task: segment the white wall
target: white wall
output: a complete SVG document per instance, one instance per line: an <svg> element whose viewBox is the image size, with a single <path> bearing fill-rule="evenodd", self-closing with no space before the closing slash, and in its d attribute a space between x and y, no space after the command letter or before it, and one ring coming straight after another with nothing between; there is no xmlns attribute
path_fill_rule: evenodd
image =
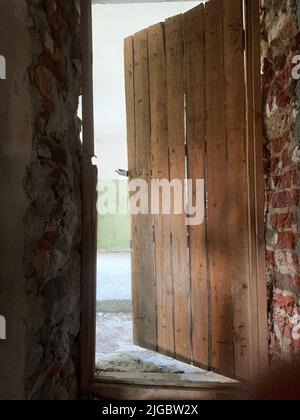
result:
<svg viewBox="0 0 300 420"><path fill-rule="evenodd" d="M165 3L106 5L93 5L94 74L95 127L96 153L100 176L103 179L119 179L114 171L119 168L127 170L126 123L125 100L124 71L123 42L125 38L144 28L163 21L167 18L186 11L196 6L197 2L169 2Z"/></svg>

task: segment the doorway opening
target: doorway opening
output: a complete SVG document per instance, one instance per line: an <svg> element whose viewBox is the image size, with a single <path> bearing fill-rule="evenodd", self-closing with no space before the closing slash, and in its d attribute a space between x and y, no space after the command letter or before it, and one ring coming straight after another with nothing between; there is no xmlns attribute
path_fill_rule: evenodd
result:
<svg viewBox="0 0 300 420"><path fill-rule="evenodd" d="M134 343L132 303L131 228L131 216L127 210L128 196L128 178L121 175L127 175L128 163L125 88L124 55L124 40L131 35L165 20L170 17L184 13L198 5L202 1L179 1L130 4L94 4L93 11L94 96L95 146L95 163L98 168L98 186L97 279L96 350L96 374L103 379L108 375L155 374L173 374L177 375L188 374L197 379L216 382L227 382L227 379L144 348Z"/></svg>
<svg viewBox="0 0 300 420"><path fill-rule="evenodd" d="M132 383L193 388L211 371L228 377L251 381L267 367L267 330L265 300L263 231L263 192L262 143L260 102L259 3L246 0L210 0L169 17L168 13L150 22L125 32L119 41L120 54L104 78L104 56L97 71L96 45L108 44L119 21L115 19L97 41L94 12L94 86L92 82L91 0L82 0L82 19L85 29L81 40L89 47L83 54L83 215L83 278L87 287L83 287L82 384L83 389L97 388L98 384L123 381L125 387ZM108 245L102 241L115 236L102 234L100 229L121 229L109 227L109 216L116 215L124 217L127 213L117 213L117 209L122 208L128 181L139 179L146 184L167 179L169 185L178 178L183 192L188 192L189 203L197 197L197 180L204 181L203 205L206 213L202 224L188 225L185 210L179 214L147 212L132 213L125 232L131 231L131 269L127 248L110 248L121 242L118 238ZM120 120L121 107L124 115L123 128L127 126L128 159L120 151L127 145L109 136ZM117 84L116 69L121 70L121 84L126 81L126 115L124 95L114 103L109 83ZM111 330L116 338L123 332L129 340L125 344L136 350L133 361L129 350L126 361L119 341L108 344ZM97 122L101 128L110 120L101 142L115 145L110 153L97 147ZM127 314L129 336L120 322L115 330L112 320L115 314ZM118 290L117 296L111 294L113 279L122 275L128 280ZM116 258L121 260L120 251L127 262L127 270L116 268ZM97 310L95 305L96 289L96 259L99 279ZM94 141L93 95L95 99L96 145ZM185 373L196 374L196 379L189 378L186 385L182 380ZM99 169L98 201L96 197L96 163ZM98 259L95 238L97 221L99 226ZM102 98L106 96L102 111L97 104L97 98ZM96 312L98 321L97 341L94 328ZM119 23L130 22L132 17L125 19L124 11ZM217 384L225 378L215 376L212 381ZM98 90L96 78L99 73L102 84ZM208 370L190 371L195 365ZM101 175L107 163L109 176ZM107 257L108 275L102 256ZM95 148L98 159L92 163ZM171 375L155 377L163 372ZM109 260L115 262L113 270ZM115 213L104 211L107 207ZM97 373L95 382L95 359ZM153 364L158 371L153 373Z"/></svg>

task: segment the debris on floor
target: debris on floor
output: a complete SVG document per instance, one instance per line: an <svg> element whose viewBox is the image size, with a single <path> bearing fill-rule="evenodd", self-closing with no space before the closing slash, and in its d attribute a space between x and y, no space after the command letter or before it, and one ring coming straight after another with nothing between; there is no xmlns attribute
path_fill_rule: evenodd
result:
<svg viewBox="0 0 300 420"><path fill-rule="evenodd" d="M168 375L174 375L174 380L181 380L189 382L207 382L230 383L234 383L235 381L222 376L182 362L173 359L151 351L139 349L139 351L120 353L107 353L97 354L96 367L96 374L100 377L110 377L117 373L128 374L129 378L136 374L155 374L159 375L163 374ZM157 378L162 376L156 376Z"/></svg>
<svg viewBox="0 0 300 420"><path fill-rule="evenodd" d="M126 372L159 373L172 373L183 374L184 372L179 363L168 358L158 355L149 351L141 351L137 352L127 353L103 354L97 355L97 360L96 369L102 372Z"/></svg>
<svg viewBox="0 0 300 420"><path fill-rule="evenodd" d="M96 353L108 353L125 352L140 351L140 348L133 344L133 338L132 313L102 313L97 313L96 322Z"/></svg>
<svg viewBox="0 0 300 420"><path fill-rule="evenodd" d="M232 382L227 378L225 378L212 372L208 372L202 369L196 367L139 347L133 344L132 313L97 313L97 322L96 374L102 377L111 373L123 373L164 374L179 375L181 380L194 381L194 382L205 381L209 382L214 381L222 383L225 382Z"/></svg>

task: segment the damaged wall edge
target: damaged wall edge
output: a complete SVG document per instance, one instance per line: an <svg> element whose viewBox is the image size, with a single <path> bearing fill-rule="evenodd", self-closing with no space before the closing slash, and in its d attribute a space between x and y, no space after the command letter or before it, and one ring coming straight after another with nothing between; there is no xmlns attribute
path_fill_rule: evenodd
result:
<svg viewBox="0 0 300 420"><path fill-rule="evenodd" d="M264 62L263 86L264 126L265 141L264 150L266 197L266 250L270 343L270 353L272 366L286 362L298 360L300 355L300 277L299 230L300 225L299 212L299 169L300 165L299 146L300 121L299 106L299 82L294 81L292 77L292 62L295 55L299 54L300 2L295 0L264 0L262 4L262 47Z"/></svg>
<svg viewBox="0 0 300 420"><path fill-rule="evenodd" d="M7 60L7 79L1 82L0 104L2 127L0 149L0 193L6 199L1 201L0 216L1 241L0 246L1 279L0 290L0 309L7 322L7 340L1 341L0 369L1 373L0 394L2 399L16 400L31 399L77 399L78 395L80 349L79 344L81 297L81 145L79 136L81 124L77 116L78 100L80 93L80 9L77 2L54 1L13 0L1 3L0 28L0 50Z"/></svg>
<svg viewBox="0 0 300 420"><path fill-rule="evenodd" d="M31 65L29 69L32 116L32 122L34 126L32 156L25 179L24 186L30 203L25 216L25 225L35 227L26 231L25 242L24 265L26 288L30 309L28 313L26 371L25 382L27 399L44 399L59 400L74 399L78 397L80 347L79 342L81 306L81 164L82 149L80 138L81 123L77 115L79 96L81 92L80 53L80 10L77 2L53 1L39 2L28 0L28 17L27 21L33 50Z"/></svg>

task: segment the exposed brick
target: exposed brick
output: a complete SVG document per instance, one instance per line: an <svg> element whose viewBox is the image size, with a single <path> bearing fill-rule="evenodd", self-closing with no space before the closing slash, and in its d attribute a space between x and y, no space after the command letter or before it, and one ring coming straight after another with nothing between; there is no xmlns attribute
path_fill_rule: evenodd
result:
<svg viewBox="0 0 300 420"><path fill-rule="evenodd" d="M268 265L269 265L273 267L275 267L276 266L274 252L272 251L267 251L267 261Z"/></svg>
<svg viewBox="0 0 300 420"><path fill-rule="evenodd" d="M54 362L49 369L47 373L48 380L51 380L57 376L60 372L62 368L62 366L56 362Z"/></svg>
<svg viewBox="0 0 300 420"><path fill-rule="evenodd" d="M298 201L297 197L297 193L294 191L281 191L283 192L276 193L273 195L272 202L272 207L274 208L281 209L286 208L292 206L296 206Z"/></svg>
<svg viewBox="0 0 300 420"><path fill-rule="evenodd" d="M270 85L273 80L275 75L273 63L269 60L265 58L264 63L264 74L263 72L264 85L265 89L268 85Z"/></svg>
<svg viewBox="0 0 300 420"><path fill-rule="evenodd" d="M68 83L66 78L65 71L60 62L56 60L53 56L46 54L42 54L39 58L39 62L40 66L42 66L46 68L53 74L60 85L60 88L65 92L67 91Z"/></svg>
<svg viewBox="0 0 300 420"><path fill-rule="evenodd" d="M281 159L283 167L284 168L290 167L291 163L291 158L290 153L288 149L285 149L282 154L282 158Z"/></svg>
<svg viewBox="0 0 300 420"><path fill-rule="evenodd" d="M289 189L297 187L297 174L296 170L289 170L282 175L282 179L281 186L283 189Z"/></svg>
<svg viewBox="0 0 300 420"><path fill-rule="evenodd" d="M274 283L277 285L275 286L281 290L286 290L290 291L292 282L291 275L289 274L284 274L277 272L278 268L276 266L276 269L274 271Z"/></svg>
<svg viewBox="0 0 300 420"><path fill-rule="evenodd" d="M48 251L53 248L56 241L58 237L57 232L51 231L49 231L45 233L38 243L37 248L37 250L42 251Z"/></svg>
<svg viewBox="0 0 300 420"><path fill-rule="evenodd" d="M272 214L271 213L270 218L271 225L273 229L277 228L277 214L275 213L276 214Z"/></svg>
<svg viewBox="0 0 300 420"><path fill-rule="evenodd" d="M280 232L278 236L278 245L285 249L289 250L293 250L295 248L296 238L296 237L295 233L287 232Z"/></svg>
<svg viewBox="0 0 300 420"><path fill-rule="evenodd" d="M280 229L287 228L291 228L296 222L296 214L294 213L281 213L277 215L277 227Z"/></svg>
<svg viewBox="0 0 300 420"><path fill-rule="evenodd" d="M283 294L278 294L275 299L274 303L274 307L277 308L284 310L287 314L291 316L293 313L295 305L295 300L293 296L286 296Z"/></svg>
<svg viewBox="0 0 300 420"><path fill-rule="evenodd" d="M274 153L280 153L286 145L287 144L290 142L290 131L286 131L281 137L277 138L272 141L272 145Z"/></svg>
<svg viewBox="0 0 300 420"><path fill-rule="evenodd" d="M300 275L300 267L299 264L300 260L296 252L295 251L292 255L293 263L296 269L296 271L298 271Z"/></svg>
<svg viewBox="0 0 300 420"><path fill-rule="evenodd" d="M42 65L40 65L35 68L33 79L35 85L39 91L43 99L43 107L41 111L41 115L43 119L47 120L53 111L55 107L54 100L51 93L52 91L54 80L54 76L52 72L48 69Z"/></svg>

